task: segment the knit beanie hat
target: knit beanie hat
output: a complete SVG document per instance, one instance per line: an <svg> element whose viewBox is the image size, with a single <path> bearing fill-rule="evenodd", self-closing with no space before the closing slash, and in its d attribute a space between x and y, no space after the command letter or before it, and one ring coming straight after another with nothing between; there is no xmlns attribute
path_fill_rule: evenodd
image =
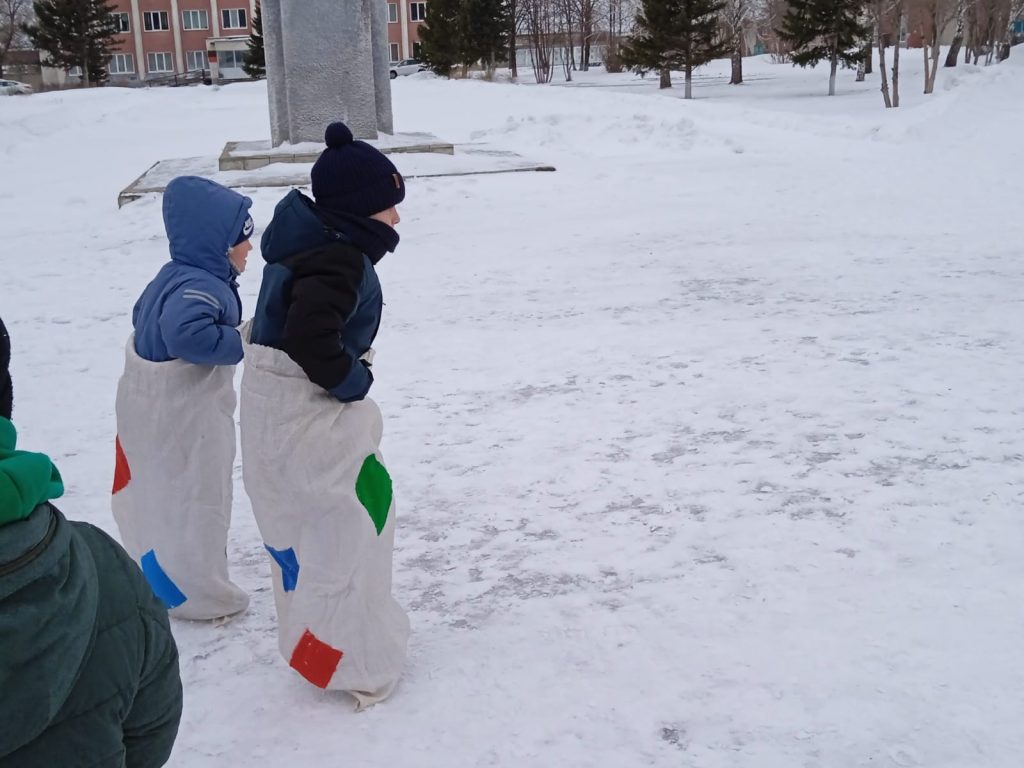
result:
<svg viewBox="0 0 1024 768"><path fill-rule="evenodd" d="M368 217L396 206L405 199L405 181L387 156L366 142L355 140L351 131L343 122L333 122L325 130L326 148L316 161L311 172L312 192L317 205L331 211Z"/></svg>
<svg viewBox="0 0 1024 768"><path fill-rule="evenodd" d="M10 356L10 339L6 328L0 318L0 417L10 419L12 414L12 402L13 398L12 383L9 372Z"/></svg>
<svg viewBox="0 0 1024 768"><path fill-rule="evenodd" d="M251 215L246 217L246 218L239 234L232 246L233 247L237 246L251 238L254 230L254 221Z"/></svg>

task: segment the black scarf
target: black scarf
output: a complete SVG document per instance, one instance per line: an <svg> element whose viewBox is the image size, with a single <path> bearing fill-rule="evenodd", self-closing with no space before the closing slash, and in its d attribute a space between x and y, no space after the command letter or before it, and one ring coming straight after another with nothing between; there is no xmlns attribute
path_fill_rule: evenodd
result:
<svg viewBox="0 0 1024 768"><path fill-rule="evenodd" d="M328 226L343 234L353 245L364 253L375 266L388 252L394 252L401 238L395 229L380 221L349 213L329 210L317 205L316 210L321 220Z"/></svg>

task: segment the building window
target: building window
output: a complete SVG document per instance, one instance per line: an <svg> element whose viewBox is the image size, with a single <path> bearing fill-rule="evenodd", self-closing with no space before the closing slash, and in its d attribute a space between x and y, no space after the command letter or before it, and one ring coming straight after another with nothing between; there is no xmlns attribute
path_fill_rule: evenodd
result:
<svg viewBox="0 0 1024 768"><path fill-rule="evenodd" d="M200 71L208 69L208 58L206 50L200 50L196 51L187 51L187 67L188 71Z"/></svg>
<svg viewBox="0 0 1024 768"><path fill-rule="evenodd" d="M173 72L173 55L169 52L163 52L161 53L148 53L148 72L151 73Z"/></svg>
<svg viewBox="0 0 1024 768"><path fill-rule="evenodd" d="M135 71L134 58L132 54L124 53L118 53L111 56L108 66L108 70L111 74L116 75L133 74Z"/></svg>
<svg viewBox="0 0 1024 768"><path fill-rule="evenodd" d="M246 50L223 50L218 52L218 62L220 70L229 69L241 69L245 62L246 54Z"/></svg>
<svg viewBox="0 0 1024 768"><path fill-rule="evenodd" d="M209 27L209 18L207 9L199 10L186 10L182 12L183 26L183 30L207 30Z"/></svg>
<svg viewBox="0 0 1024 768"><path fill-rule="evenodd" d="M226 9L222 11L222 26L226 29L244 29L247 25L247 17L245 9Z"/></svg>
<svg viewBox="0 0 1024 768"><path fill-rule="evenodd" d="M397 43L389 43L390 61L392 63L398 63L400 55L399 44Z"/></svg>
<svg viewBox="0 0 1024 768"><path fill-rule="evenodd" d="M413 43L413 58L417 60L421 60L421 50L422 46L421 42L417 41Z"/></svg>
<svg viewBox="0 0 1024 768"><path fill-rule="evenodd" d="M389 23L398 23L399 20L398 15L398 3L388 3L388 17Z"/></svg>
<svg viewBox="0 0 1024 768"><path fill-rule="evenodd" d="M421 22L426 20L426 2L414 2L410 4L411 20L415 22Z"/></svg>
<svg viewBox="0 0 1024 768"><path fill-rule="evenodd" d="M123 12L117 12L112 14L113 19L117 30L120 33L128 33L131 31L130 22L130 14Z"/></svg>
<svg viewBox="0 0 1024 768"><path fill-rule="evenodd" d="M144 29L147 31L162 31L170 29L169 22L169 14L165 11L154 11L152 12L144 12Z"/></svg>

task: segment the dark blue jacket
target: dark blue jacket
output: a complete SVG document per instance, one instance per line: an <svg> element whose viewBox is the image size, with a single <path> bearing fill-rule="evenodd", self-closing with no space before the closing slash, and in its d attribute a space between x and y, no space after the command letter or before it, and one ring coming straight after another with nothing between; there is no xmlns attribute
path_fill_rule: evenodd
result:
<svg viewBox="0 0 1024 768"><path fill-rule="evenodd" d="M164 194L163 214L172 260L163 267L136 303L133 314L136 352L147 361L162 362L177 359L200 365L226 365L239 363L243 355L240 337L237 328L241 321L241 302L237 292L236 273L226 255L240 233L252 203L250 199L209 180L197 177L179 177L170 182Z"/></svg>
<svg viewBox="0 0 1024 768"><path fill-rule="evenodd" d="M392 228L375 220L324 211L295 189L277 205L274 216L262 239L262 255L267 262L252 327L251 342L283 350L300 366L309 378L344 403L365 398L374 380L368 364L360 359L372 345L381 320L382 292L373 264L397 246L398 236Z"/></svg>

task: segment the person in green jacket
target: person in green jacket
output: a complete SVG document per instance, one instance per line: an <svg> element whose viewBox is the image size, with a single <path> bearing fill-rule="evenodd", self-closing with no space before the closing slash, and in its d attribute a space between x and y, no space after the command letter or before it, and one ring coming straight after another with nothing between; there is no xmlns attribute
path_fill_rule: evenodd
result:
<svg viewBox="0 0 1024 768"><path fill-rule="evenodd" d="M63 494L61 475L46 455L16 450L16 431L10 419L12 407L8 333L0 320L0 768L157 768L167 763L178 729L183 704L177 652L164 605L157 599L137 566L116 542L93 525L69 521L49 502Z"/></svg>

